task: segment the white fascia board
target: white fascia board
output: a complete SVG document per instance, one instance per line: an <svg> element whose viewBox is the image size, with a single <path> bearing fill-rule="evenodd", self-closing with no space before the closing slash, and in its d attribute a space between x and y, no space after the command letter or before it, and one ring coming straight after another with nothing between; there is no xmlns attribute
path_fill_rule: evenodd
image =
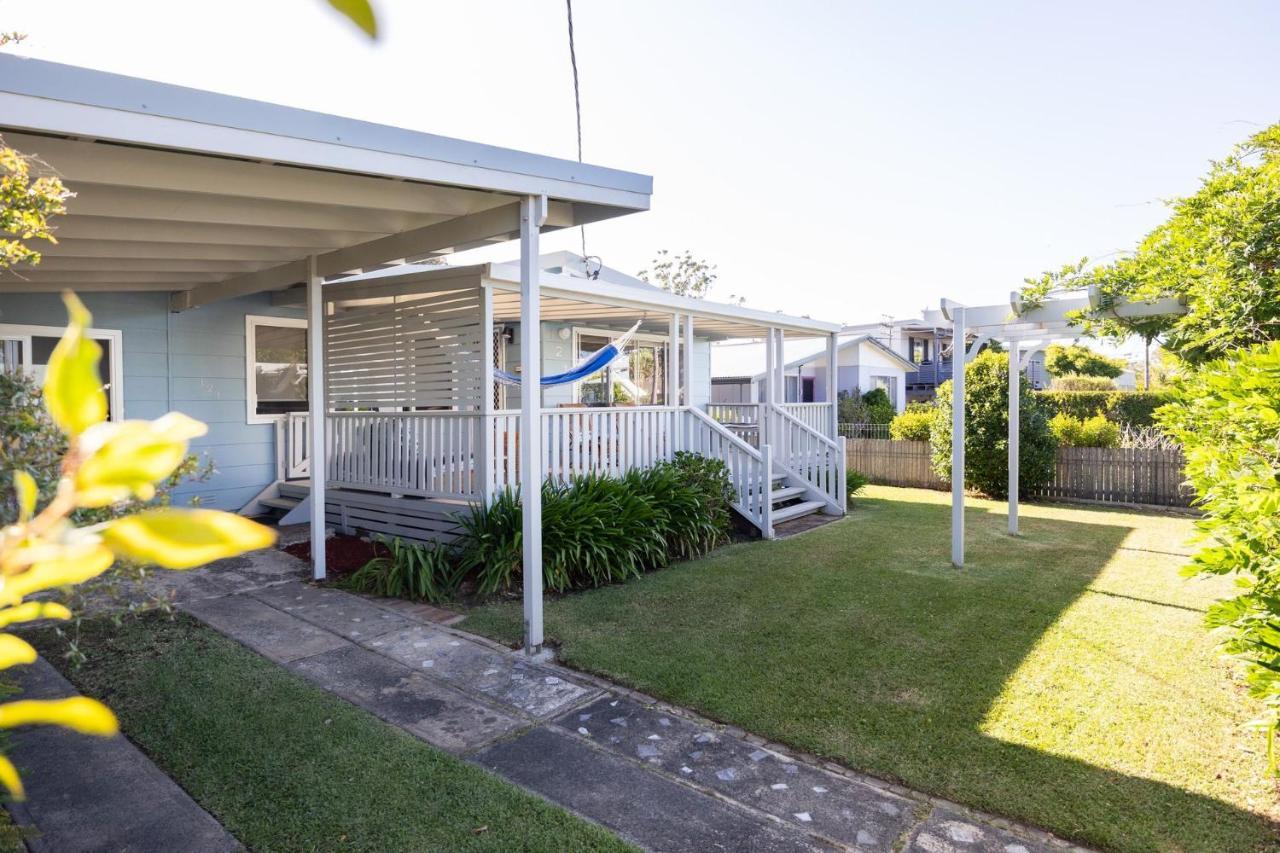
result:
<svg viewBox="0 0 1280 853"><path fill-rule="evenodd" d="M841 325L676 295L659 289L649 290L544 272L541 277L541 289L544 295L611 305L643 311L649 310L760 325L810 335L828 334L840 331ZM511 264L490 264L486 278L495 287L505 290L518 290L518 279Z"/></svg>
<svg viewBox="0 0 1280 853"><path fill-rule="evenodd" d="M0 122L4 127L271 162L526 195L546 195L553 198L630 210L648 210L653 180L648 176L226 95L0 53Z"/></svg>

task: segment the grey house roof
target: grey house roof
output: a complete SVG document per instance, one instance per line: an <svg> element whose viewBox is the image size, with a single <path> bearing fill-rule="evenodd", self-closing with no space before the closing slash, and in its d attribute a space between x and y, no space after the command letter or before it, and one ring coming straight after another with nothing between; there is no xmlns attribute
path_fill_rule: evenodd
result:
<svg viewBox="0 0 1280 853"><path fill-rule="evenodd" d="M289 287L309 276L308 257L316 257L316 275L327 278L509 240L519 231L519 199L534 195L548 198L546 230L571 227L648 208L653 179L647 176L306 110L0 53L0 130L9 144L48 163L75 194L57 225L58 244L46 247L40 266L0 275L0 291L157 290L174 293L171 305L177 311L240 295Z"/></svg>

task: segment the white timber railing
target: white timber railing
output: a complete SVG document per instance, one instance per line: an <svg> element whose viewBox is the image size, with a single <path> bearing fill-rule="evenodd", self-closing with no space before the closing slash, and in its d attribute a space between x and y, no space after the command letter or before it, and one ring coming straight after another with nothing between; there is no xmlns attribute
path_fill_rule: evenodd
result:
<svg viewBox="0 0 1280 853"><path fill-rule="evenodd" d="M791 403L779 404L779 408L786 412L812 430L830 438L835 438L831 434L832 427L831 412L832 404L823 402L811 402L809 403Z"/></svg>
<svg viewBox="0 0 1280 853"><path fill-rule="evenodd" d="M277 480L301 479L310 475L310 441L308 431L309 415L305 412L291 412L275 421L275 435L277 451Z"/></svg>
<svg viewBox="0 0 1280 853"><path fill-rule="evenodd" d="M759 447L760 439L759 429L761 404L755 403L741 403L737 404L707 404L707 414L723 428L728 430L751 447Z"/></svg>
<svg viewBox="0 0 1280 853"><path fill-rule="evenodd" d="M832 512L845 512L846 506L844 439L833 440L802 422L778 405L766 407L765 440L773 449L773 463L787 473L808 485L823 498Z"/></svg>
<svg viewBox="0 0 1280 853"><path fill-rule="evenodd" d="M476 498L481 494L475 467L476 454L483 444L481 414L473 412L428 411L386 413L364 412L338 412L329 414L327 481L337 487L381 491L393 494L432 497Z"/></svg>
<svg viewBox="0 0 1280 853"><path fill-rule="evenodd" d="M684 412L686 428L685 433L685 449L712 458L720 459L727 467L734 492L733 505L736 510L761 531L764 538L773 538L771 481L773 477L772 453L768 445L756 448L741 439L711 417L694 408L686 408Z"/></svg>
<svg viewBox="0 0 1280 853"><path fill-rule="evenodd" d="M563 483L585 473L620 476L631 470L649 468L685 449L726 463L734 490L734 508L769 537L772 529L771 481L784 473L826 500L833 510L844 508L844 456L839 443L830 440L777 405L748 404L747 414L766 415L765 422L754 425L753 440L764 430L765 443L757 445L702 411L688 407L568 408L542 411L544 478ZM409 496L478 500L521 484L519 411L484 413L435 410L418 412L334 412L328 416L326 481L334 487ZM307 414L299 413L283 419L277 433L282 449L280 468L292 477L308 475Z"/></svg>

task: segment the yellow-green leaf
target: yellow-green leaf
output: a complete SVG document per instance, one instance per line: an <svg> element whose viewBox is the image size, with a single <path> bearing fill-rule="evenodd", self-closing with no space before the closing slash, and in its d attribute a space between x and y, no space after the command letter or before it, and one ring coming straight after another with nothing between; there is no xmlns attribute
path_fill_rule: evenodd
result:
<svg viewBox="0 0 1280 853"><path fill-rule="evenodd" d="M369 0L329 0L330 5L354 23L371 38L377 38L377 24L376 15Z"/></svg>
<svg viewBox="0 0 1280 853"><path fill-rule="evenodd" d="M113 564L115 558L110 549L98 543L83 543L69 546L53 545L44 545L32 550L39 555L28 567L18 573L3 578L3 584L0 588L0 601L14 605L27 595L41 590L80 583L101 574ZM23 560L24 548L11 557L16 560Z"/></svg>
<svg viewBox="0 0 1280 853"><path fill-rule="evenodd" d="M173 569L191 568L216 560L267 547L274 543L277 534L271 529L241 516L215 510L193 509L159 509L147 511L113 521L103 532L103 541L119 555L139 562L150 563Z"/></svg>
<svg viewBox="0 0 1280 853"><path fill-rule="evenodd" d="M0 705L0 729L35 724L49 724L62 726L84 734L106 736L117 734L119 729L117 719L111 710L98 701L81 696L55 700L21 700Z"/></svg>
<svg viewBox="0 0 1280 853"><path fill-rule="evenodd" d="M61 604L54 602L33 601L6 608L0 609L0 627L42 619L51 619L66 620L71 618L73 614L68 608Z"/></svg>
<svg viewBox="0 0 1280 853"><path fill-rule="evenodd" d="M84 332L91 322L90 314L74 294L68 292L63 296L70 315L69 325L49 358L44 388L46 407L54 420L68 435L75 437L94 424L104 421L108 413L107 398L97 369L102 349L97 342L85 336Z"/></svg>
<svg viewBox="0 0 1280 853"><path fill-rule="evenodd" d="M76 474L76 500L80 507L102 507L134 496L148 501L154 494L154 484L170 475L186 456L189 439L207 433L207 426L181 413L172 412L154 421L127 421L120 423L100 423L87 430L82 437L81 450L86 456Z"/></svg>
<svg viewBox="0 0 1280 853"><path fill-rule="evenodd" d="M32 517L34 513L38 495L38 486L33 476L25 470L15 470L13 474L14 488L17 500L19 515L19 522L24 523Z"/></svg>
<svg viewBox="0 0 1280 853"><path fill-rule="evenodd" d="M14 800L21 801L25 799L25 793L20 776L16 768L8 758L0 754L0 783L7 789Z"/></svg>
<svg viewBox="0 0 1280 853"><path fill-rule="evenodd" d="M29 643L11 634L0 634L0 669L6 669L15 665L33 663L37 658L37 652Z"/></svg>

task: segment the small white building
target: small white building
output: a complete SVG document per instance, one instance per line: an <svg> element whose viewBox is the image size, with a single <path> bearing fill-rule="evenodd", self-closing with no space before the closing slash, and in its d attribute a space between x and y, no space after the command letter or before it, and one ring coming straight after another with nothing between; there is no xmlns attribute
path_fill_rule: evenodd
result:
<svg viewBox="0 0 1280 853"><path fill-rule="evenodd" d="M876 388L883 388L899 412L906 407L906 374L916 369L913 363L867 333L842 339L837 350L837 392L846 392L860 396ZM753 359L763 364L763 347L731 343L730 345L712 345L712 380L711 399L713 403L755 402L762 399L763 371L749 373L735 366ZM817 350L811 342L798 341L796 347L804 346L806 351L788 361L784 367L785 403L826 403L827 353L825 349Z"/></svg>

